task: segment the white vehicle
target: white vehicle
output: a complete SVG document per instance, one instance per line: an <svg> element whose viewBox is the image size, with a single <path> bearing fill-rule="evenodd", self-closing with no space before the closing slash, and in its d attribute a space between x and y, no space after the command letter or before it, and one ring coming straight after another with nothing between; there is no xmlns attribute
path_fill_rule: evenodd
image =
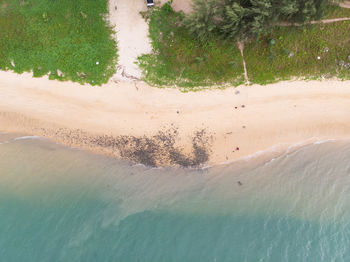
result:
<svg viewBox="0 0 350 262"><path fill-rule="evenodd" d="M153 7L154 5L154 1L152 0L146 0L147 3L147 7Z"/></svg>

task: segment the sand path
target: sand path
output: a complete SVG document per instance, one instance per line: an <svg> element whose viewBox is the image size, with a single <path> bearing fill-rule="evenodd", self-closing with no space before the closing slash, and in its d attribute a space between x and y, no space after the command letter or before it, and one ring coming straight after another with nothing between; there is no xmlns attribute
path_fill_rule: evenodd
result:
<svg viewBox="0 0 350 262"><path fill-rule="evenodd" d="M133 79L141 77L141 71L135 63L137 61L137 57L145 53L151 52L151 47L150 40L148 37L148 26L144 19L141 17L140 12L148 10L144 0L109 0L110 19L110 23L116 27L117 34L118 50L119 55L117 73L114 77L116 79Z"/></svg>
<svg viewBox="0 0 350 262"><path fill-rule="evenodd" d="M117 34L118 52L119 56L118 61L117 72L113 78L117 80L133 80L140 79L142 75L141 71L135 63L140 55L152 52L151 43L148 34L148 26L147 24L140 14L140 12L148 11L145 0L109 0L109 6L110 14L109 18L111 25L115 26ZM185 13L190 11L190 1L186 0L175 0L172 5L176 11L183 10ZM163 0L155 4L159 5L168 1Z"/></svg>
<svg viewBox="0 0 350 262"><path fill-rule="evenodd" d="M350 17L344 17L342 18L337 18L327 19L311 21L307 23L306 24L325 24L340 22L346 21L350 21ZM304 26L305 24L300 23L282 22L280 22L275 25L277 26Z"/></svg>

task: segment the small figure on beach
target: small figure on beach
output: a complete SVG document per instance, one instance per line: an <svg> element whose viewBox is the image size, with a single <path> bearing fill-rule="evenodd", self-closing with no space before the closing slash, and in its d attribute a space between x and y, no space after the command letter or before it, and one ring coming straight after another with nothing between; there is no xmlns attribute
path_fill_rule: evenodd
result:
<svg viewBox="0 0 350 262"><path fill-rule="evenodd" d="M242 186L243 184L242 185L241 181L239 181L237 182L239 186Z"/></svg>

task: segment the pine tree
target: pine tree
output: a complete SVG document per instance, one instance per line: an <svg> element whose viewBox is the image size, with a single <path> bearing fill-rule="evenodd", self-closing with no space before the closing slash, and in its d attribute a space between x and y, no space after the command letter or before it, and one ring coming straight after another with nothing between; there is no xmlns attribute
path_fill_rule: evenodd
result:
<svg viewBox="0 0 350 262"><path fill-rule="evenodd" d="M238 36L242 36L245 32L247 29L247 25L248 9L244 8L243 6L236 2L232 2L232 3L225 6L220 13L222 23L221 21L218 32L219 31L227 38L234 38Z"/></svg>
<svg viewBox="0 0 350 262"><path fill-rule="evenodd" d="M280 7L279 5L279 15L282 19L287 20L291 20L292 17L295 16L298 11L299 7L297 1L292 1L284 0L281 3Z"/></svg>
<svg viewBox="0 0 350 262"><path fill-rule="evenodd" d="M312 20L321 18L327 5L332 1L330 0L194 0L193 7L193 12L186 16L185 23L192 34L202 41L204 41L209 37L214 34L232 39L263 35L269 33L276 23L284 21L304 23Z"/></svg>
<svg viewBox="0 0 350 262"><path fill-rule="evenodd" d="M186 18L186 24L190 32L196 37L200 40L204 41L212 35L217 32L218 28L217 24L215 21L216 14L218 10L218 5L216 0L193 0L193 11Z"/></svg>

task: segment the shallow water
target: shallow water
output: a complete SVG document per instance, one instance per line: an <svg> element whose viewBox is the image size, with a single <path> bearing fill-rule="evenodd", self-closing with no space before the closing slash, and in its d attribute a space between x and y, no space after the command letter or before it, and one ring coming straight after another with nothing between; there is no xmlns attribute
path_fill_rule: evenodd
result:
<svg viewBox="0 0 350 262"><path fill-rule="evenodd" d="M229 165L200 170L170 169L151 169L138 165L132 166L124 162L68 148L34 137L19 139L7 138L3 135L0 139L0 261L18 262L65 261L127 261L165 262L246 261L290 262L307 261L350 261L350 143L329 142L307 146L269 161L246 160Z"/></svg>

